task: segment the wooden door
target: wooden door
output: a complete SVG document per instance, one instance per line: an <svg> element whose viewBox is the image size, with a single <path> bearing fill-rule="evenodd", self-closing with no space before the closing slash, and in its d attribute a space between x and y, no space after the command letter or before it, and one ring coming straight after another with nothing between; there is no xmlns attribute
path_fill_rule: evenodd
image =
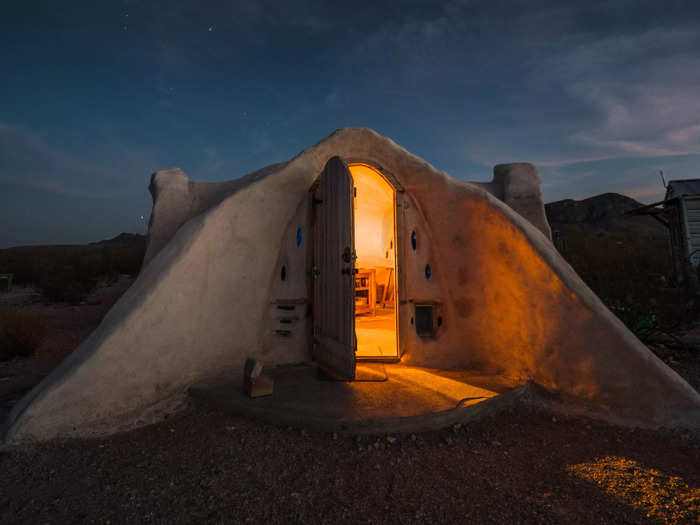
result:
<svg viewBox="0 0 700 525"><path fill-rule="evenodd" d="M356 342L354 326L354 271L355 253L354 246L353 183L352 177L344 161L339 157L334 157L329 160L319 178L314 194L316 221L314 327L315 359L323 370L336 379L353 380L355 376L355 360Z"/></svg>

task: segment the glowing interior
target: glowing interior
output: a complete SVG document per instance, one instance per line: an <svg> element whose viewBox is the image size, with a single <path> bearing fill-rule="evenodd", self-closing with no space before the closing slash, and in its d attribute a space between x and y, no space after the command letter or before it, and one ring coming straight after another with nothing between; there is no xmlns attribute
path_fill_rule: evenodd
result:
<svg viewBox="0 0 700 525"><path fill-rule="evenodd" d="M398 356L397 348L395 302L396 286L394 189L379 172L370 166L357 163L348 166L353 177L356 194L354 204L354 222L356 261L355 265L358 271L356 276L355 309L355 329L357 341L357 357L361 359L394 358Z"/></svg>

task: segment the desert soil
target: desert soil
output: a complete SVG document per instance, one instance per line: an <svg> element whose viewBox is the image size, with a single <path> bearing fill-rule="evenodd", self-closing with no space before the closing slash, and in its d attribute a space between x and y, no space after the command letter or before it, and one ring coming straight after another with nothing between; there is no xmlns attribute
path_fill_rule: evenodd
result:
<svg viewBox="0 0 700 525"><path fill-rule="evenodd" d="M0 523L101 523L284 522L533 523L700 523L700 437L687 431L656 431L617 427L581 417L567 417L525 404L470 424L422 434L363 437L315 433L248 420L210 408L192 407L158 424L100 439L59 440L0 451ZM31 309L47 316L56 329L34 356L0 363L0 416L88 335L131 281L123 278L116 286L98 289L85 303L77 306L45 304L29 290L2 299L6 306ZM669 342L669 346L658 344L655 351L698 389L700 383L697 349Z"/></svg>

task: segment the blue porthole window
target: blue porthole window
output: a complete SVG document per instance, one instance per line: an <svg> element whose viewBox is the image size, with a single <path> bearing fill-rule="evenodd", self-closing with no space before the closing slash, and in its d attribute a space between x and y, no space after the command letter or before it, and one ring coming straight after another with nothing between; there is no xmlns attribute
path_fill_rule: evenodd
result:
<svg viewBox="0 0 700 525"><path fill-rule="evenodd" d="M430 279L432 274L432 270L431 269L430 264L426 264L425 269L425 273L426 279Z"/></svg>
<svg viewBox="0 0 700 525"><path fill-rule="evenodd" d="M411 233L411 245L413 250L415 251L417 247L416 232L414 229Z"/></svg>
<svg viewBox="0 0 700 525"><path fill-rule="evenodd" d="M281 279L282 281L286 281L287 277L287 270L286 265L282 265L281 270Z"/></svg>
<svg viewBox="0 0 700 525"><path fill-rule="evenodd" d="M296 246L299 247L301 246L302 242L302 229L300 226L297 230L296 235Z"/></svg>

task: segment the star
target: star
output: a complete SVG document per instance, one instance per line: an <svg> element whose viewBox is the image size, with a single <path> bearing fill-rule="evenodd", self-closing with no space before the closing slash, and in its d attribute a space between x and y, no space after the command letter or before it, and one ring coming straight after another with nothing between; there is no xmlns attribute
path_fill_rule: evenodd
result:
<svg viewBox="0 0 700 525"><path fill-rule="evenodd" d="M209 26L208 31L211 32L213 31L213 26Z"/></svg>

